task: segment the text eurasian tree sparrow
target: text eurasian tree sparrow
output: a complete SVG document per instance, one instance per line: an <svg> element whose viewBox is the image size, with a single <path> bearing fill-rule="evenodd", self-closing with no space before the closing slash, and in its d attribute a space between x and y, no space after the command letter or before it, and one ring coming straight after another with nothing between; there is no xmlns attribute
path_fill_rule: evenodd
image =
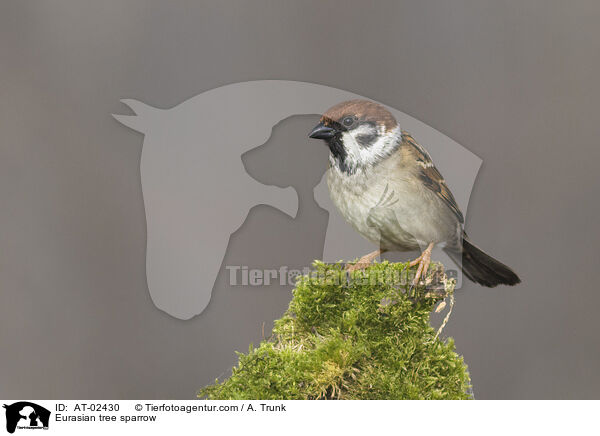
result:
<svg viewBox="0 0 600 436"><path fill-rule="evenodd" d="M328 110L308 136L326 141L330 151L330 167L327 180L331 198L346 220L360 233L371 241L379 245L380 249L361 258L352 269L365 267L384 251L410 251L419 249L423 252L410 266L418 265L414 283L426 275L433 247L438 243L461 268L469 279L484 286L493 287L500 284L513 285L520 283L520 279L510 268L488 255L471 243L463 229L464 218L444 179L434 165L427 151L407 133L402 131L394 116L381 105L365 100L353 100L337 104Z"/></svg>

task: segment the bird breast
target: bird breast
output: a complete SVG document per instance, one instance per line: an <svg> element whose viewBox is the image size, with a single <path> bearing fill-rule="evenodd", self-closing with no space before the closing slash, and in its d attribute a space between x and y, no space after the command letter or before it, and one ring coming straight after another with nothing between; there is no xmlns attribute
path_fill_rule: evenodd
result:
<svg viewBox="0 0 600 436"><path fill-rule="evenodd" d="M405 251L416 250L432 242L439 243L453 239L457 228L456 220L452 218L449 208L444 205L409 172L395 165L390 169L385 162L373 168L358 170L353 175L340 171L336 164L328 169L327 180L331 199L345 219L362 235L375 244L386 250Z"/></svg>

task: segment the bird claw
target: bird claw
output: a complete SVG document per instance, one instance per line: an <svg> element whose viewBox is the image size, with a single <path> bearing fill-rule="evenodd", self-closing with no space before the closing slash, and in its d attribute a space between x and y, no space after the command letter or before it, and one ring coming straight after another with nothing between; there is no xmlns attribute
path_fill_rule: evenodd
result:
<svg viewBox="0 0 600 436"><path fill-rule="evenodd" d="M347 264L345 268L345 270L349 272L366 269L370 264L370 263L365 262L361 262L360 260L354 264Z"/></svg>
<svg viewBox="0 0 600 436"><path fill-rule="evenodd" d="M366 255L362 257L354 264L347 264L345 268L348 272L365 269L370 266L374 259L376 259L378 255L382 254L382 250L377 250L373 252Z"/></svg>
<svg viewBox="0 0 600 436"><path fill-rule="evenodd" d="M416 272L415 276L413 280L412 286L416 286L419 282L422 277L426 277L427 271L431 262L431 254L434 244L430 243L426 249L422 253L419 257L409 263L410 267L414 266L418 264L419 265Z"/></svg>

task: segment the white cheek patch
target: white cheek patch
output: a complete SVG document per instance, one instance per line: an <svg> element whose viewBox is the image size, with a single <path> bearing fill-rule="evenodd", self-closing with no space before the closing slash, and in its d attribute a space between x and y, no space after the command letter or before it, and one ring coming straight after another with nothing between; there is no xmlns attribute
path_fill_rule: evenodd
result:
<svg viewBox="0 0 600 436"><path fill-rule="evenodd" d="M398 141L400 137L400 126L397 127L387 134L383 132L383 127L376 129L367 125L357 127L351 132L344 132L342 135L344 146L347 152L346 162L351 167L369 166L375 163L386 157L396 149ZM377 139L369 146L365 147L358 142L356 138L362 135L373 135L377 135Z"/></svg>
<svg viewBox="0 0 600 436"><path fill-rule="evenodd" d="M375 135L382 134L383 132L383 128L378 129L371 125L367 124L363 124L352 131L352 136L357 137L363 135Z"/></svg>

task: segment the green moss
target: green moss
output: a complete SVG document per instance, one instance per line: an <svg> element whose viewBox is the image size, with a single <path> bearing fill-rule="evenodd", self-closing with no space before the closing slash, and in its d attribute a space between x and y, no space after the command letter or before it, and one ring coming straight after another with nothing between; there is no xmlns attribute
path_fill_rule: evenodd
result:
<svg viewBox="0 0 600 436"><path fill-rule="evenodd" d="M375 264L363 271L352 272L350 281L341 264L331 265L315 262L313 274L299 278L288 310L274 325L273 336L256 347L251 346L247 354L238 353L239 362L228 379L202 389L198 396L213 399L468 399L470 384L469 374L461 356L456 354L453 339L440 340L429 323L429 316L435 304L454 290L454 282L446 279L441 266L432 264L426 290L422 285L413 290L408 284L415 272L405 264L386 262Z"/></svg>

